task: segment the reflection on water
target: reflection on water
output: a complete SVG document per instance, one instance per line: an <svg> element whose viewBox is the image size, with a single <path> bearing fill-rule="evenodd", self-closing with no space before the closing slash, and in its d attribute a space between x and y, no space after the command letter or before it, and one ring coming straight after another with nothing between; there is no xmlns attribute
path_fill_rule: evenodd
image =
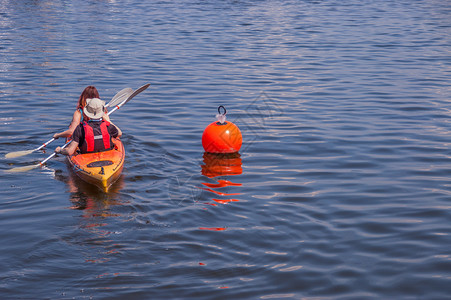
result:
<svg viewBox="0 0 451 300"><path fill-rule="evenodd" d="M55 170L55 179L59 180L66 183L68 187L68 190L71 195L70 199L72 203L80 203L80 205L73 208L79 209L83 209L91 207L83 204L88 200L96 199L97 204L96 206L105 208L114 203L109 203L108 200L116 198L114 196L119 193L124 186L123 176L121 175L115 183L109 188L108 193L103 192L97 187L86 182L82 180L70 169L69 176L66 176L59 172ZM98 206L101 202L103 205Z"/></svg>
<svg viewBox="0 0 451 300"><path fill-rule="evenodd" d="M203 159L204 165L202 165L202 175L212 178L220 176L233 175L238 175L242 174L242 163L241 156L238 152L229 154L215 153L210 153L204 152Z"/></svg>
<svg viewBox="0 0 451 300"><path fill-rule="evenodd" d="M118 253L117 244L113 244L110 235L118 233L113 231L105 229L110 225L111 218L116 218L122 215L118 213L112 212L112 207L123 204L117 199L117 195L124 186L122 176L111 187L108 193L105 193L95 186L87 183L82 180L71 171L69 172L69 176L63 175L61 172L55 171L55 179L59 180L66 183L70 194L70 200L72 204L71 209L82 211L81 217L78 228L90 234L88 237L81 240L77 239L77 243L82 244L90 248L94 246L101 247L100 251L87 251L85 261L91 263L103 263L109 261L112 254ZM77 233L76 236L84 234Z"/></svg>
<svg viewBox="0 0 451 300"><path fill-rule="evenodd" d="M201 167L201 174L217 181L216 183L206 182L201 183L207 187L199 187L203 190L214 194L210 202L205 202L204 204L212 206L216 206L219 204L228 204L232 202L238 202L239 200L232 196L237 196L242 193L228 190L223 190L228 187L237 187L243 185L226 179L216 179L216 177L222 177L233 176L242 174L242 161L241 156L238 152L234 153L222 153L218 154L205 152L203 156L203 161L204 163ZM201 230L221 231L226 230L226 227L200 227Z"/></svg>

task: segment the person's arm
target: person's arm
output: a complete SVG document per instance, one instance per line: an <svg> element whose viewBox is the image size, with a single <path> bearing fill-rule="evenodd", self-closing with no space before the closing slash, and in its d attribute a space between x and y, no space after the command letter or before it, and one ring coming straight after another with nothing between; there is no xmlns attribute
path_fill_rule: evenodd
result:
<svg viewBox="0 0 451 300"><path fill-rule="evenodd" d="M119 127L112 123L110 123L114 126L115 126L118 132L117 138L120 138L122 136L122 132Z"/></svg>
<svg viewBox="0 0 451 300"><path fill-rule="evenodd" d="M104 120L108 122L116 128L118 132L118 135L116 137L120 138L122 136L122 132L118 126L117 126L112 122L107 114L106 113L103 117L103 121Z"/></svg>
<svg viewBox="0 0 451 300"><path fill-rule="evenodd" d="M62 132L54 134L53 138L57 139L60 137L71 137L76 127L80 124L81 120L81 114L79 110L76 110L74 113L73 118L70 125L68 129Z"/></svg>
<svg viewBox="0 0 451 300"><path fill-rule="evenodd" d="M55 149L55 153L59 154L68 155L68 156L73 155L77 148L79 143L73 140L72 140L70 144L65 148L58 147Z"/></svg>

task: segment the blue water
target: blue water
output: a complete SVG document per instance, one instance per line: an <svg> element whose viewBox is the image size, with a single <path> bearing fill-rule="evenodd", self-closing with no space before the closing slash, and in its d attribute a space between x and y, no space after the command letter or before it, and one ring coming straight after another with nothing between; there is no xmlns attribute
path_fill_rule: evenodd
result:
<svg viewBox="0 0 451 300"><path fill-rule="evenodd" d="M52 1L0 1L0 299L448 299L451 294L451 161L450 157L451 45L451 4L446 1L294 1ZM122 177L107 194L77 179L61 156L49 160L44 167L21 173L5 172L13 168L36 164L46 158L62 141L53 142L46 151L7 160L5 153L36 148L68 125L81 91L88 85L95 85L107 103L123 87L137 88L147 82L152 86L110 117L122 130L127 155ZM214 120L218 105L227 107L227 118L241 128L244 143L238 155L224 158L205 154L200 141L204 128Z"/></svg>

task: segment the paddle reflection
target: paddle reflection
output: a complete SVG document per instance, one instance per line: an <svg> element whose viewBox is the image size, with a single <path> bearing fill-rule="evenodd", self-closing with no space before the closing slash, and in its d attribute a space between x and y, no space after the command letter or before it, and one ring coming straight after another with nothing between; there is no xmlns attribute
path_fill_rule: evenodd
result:
<svg viewBox="0 0 451 300"><path fill-rule="evenodd" d="M204 165L201 165L201 174L209 178L215 179L216 183L208 182L201 183L206 187L199 187L203 190L213 193L214 195L209 202L203 203L208 205L215 206L219 204L227 204L240 201L235 196L241 195L233 188L226 188L229 187L237 187L242 185L241 183L237 183L226 179L218 179L215 177L223 177L239 175L243 173L241 156L239 153L223 154L217 154L204 152L203 157ZM201 227L198 229L207 230L211 230L218 231L225 230L225 228L209 227Z"/></svg>

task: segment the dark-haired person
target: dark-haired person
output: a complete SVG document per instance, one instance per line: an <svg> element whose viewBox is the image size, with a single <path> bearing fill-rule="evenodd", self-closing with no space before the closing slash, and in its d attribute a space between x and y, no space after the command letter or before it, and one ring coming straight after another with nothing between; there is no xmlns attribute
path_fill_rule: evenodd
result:
<svg viewBox="0 0 451 300"><path fill-rule="evenodd" d="M60 137L67 137L65 138L71 137L75 129L83 120L83 109L86 105L86 100L93 98L100 98L98 91L94 86L87 86L80 95L75 112L74 111L73 117L68 129L62 132L57 133L53 135L53 138L57 139Z"/></svg>
<svg viewBox="0 0 451 300"><path fill-rule="evenodd" d="M105 102L97 98L86 99L86 105L83 109L83 121L75 129L72 135L72 142L65 148L57 147L54 153L66 155L73 155L78 147L81 153L92 153L106 151L114 148L114 144L111 138L121 137L122 133L120 129L111 122L108 116L105 112Z"/></svg>

